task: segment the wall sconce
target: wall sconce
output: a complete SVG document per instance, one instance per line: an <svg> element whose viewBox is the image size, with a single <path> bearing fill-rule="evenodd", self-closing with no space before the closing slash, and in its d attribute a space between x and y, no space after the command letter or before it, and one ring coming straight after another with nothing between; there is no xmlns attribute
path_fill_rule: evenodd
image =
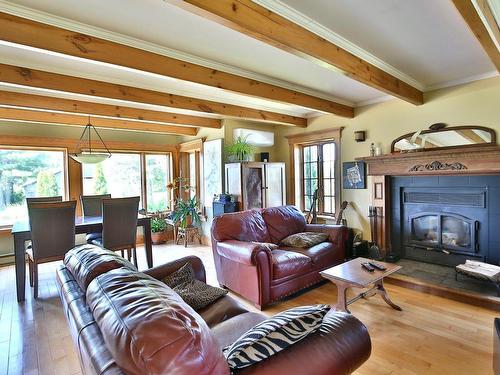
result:
<svg viewBox="0 0 500 375"><path fill-rule="evenodd" d="M354 134L354 138L356 142L364 142L365 140L366 132L364 131L355 131Z"/></svg>

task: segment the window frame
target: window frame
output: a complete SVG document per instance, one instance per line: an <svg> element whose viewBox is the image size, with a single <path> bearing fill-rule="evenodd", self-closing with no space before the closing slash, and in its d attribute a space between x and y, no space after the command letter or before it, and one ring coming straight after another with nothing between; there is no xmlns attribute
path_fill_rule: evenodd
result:
<svg viewBox="0 0 500 375"><path fill-rule="evenodd" d="M0 150L8 150L31 151L45 151L62 152L63 156L63 200L68 200L70 196L69 175L69 163L68 152L67 148L59 147L45 147L27 146L5 145L0 144ZM9 224L0 224L0 231L10 231L14 223Z"/></svg>
<svg viewBox="0 0 500 375"><path fill-rule="evenodd" d="M328 143L335 143L335 168L334 172L335 186L335 213L323 213L322 208L318 210L318 215L328 218L335 218L340 207L342 190L341 183L341 134L344 127L331 128L326 130L314 131L307 133L299 133L286 136L288 140L290 161L289 166L289 181L290 179L288 199L290 204L294 205L303 212L310 209L304 206L304 196L303 155L303 147L314 145L322 145ZM318 173L320 168L319 162L318 164ZM318 174L318 183L319 181L319 172Z"/></svg>
<svg viewBox="0 0 500 375"><path fill-rule="evenodd" d="M337 171L338 167L337 154L337 143L333 140L326 140L328 141L315 142L298 145L300 149L301 181L301 209L304 213L311 208L305 206L305 194L306 190L305 185L307 178L303 175L304 167L306 163L304 155L304 149L308 147L315 146L317 147L317 156L316 160L317 176L318 202L317 214L325 216L335 216L336 212L325 212L324 191L323 193L324 185L324 169L323 146L326 145L333 144L335 153L334 174L329 179L335 181L335 193L334 191L335 210L337 210L338 205L337 200L338 190ZM313 165L313 162L309 163Z"/></svg>
<svg viewBox="0 0 500 375"><path fill-rule="evenodd" d="M140 194L142 206L141 209L145 209L148 213L147 202L147 182L146 173L147 169L146 156L148 155L152 155L156 156L163 155L168 157L168 177L171 181L174 171L173 170L173 152L147 151L121 150L109 150L113 154L130 154L139 155L140 159L140 173L141 179L140 183L141 189L141 194ZM167 195L169 199L168 204L170 206L172 199L172 193L167 191ZM82 194L84 194L83 189L83 169L82 172Z"/></svg>

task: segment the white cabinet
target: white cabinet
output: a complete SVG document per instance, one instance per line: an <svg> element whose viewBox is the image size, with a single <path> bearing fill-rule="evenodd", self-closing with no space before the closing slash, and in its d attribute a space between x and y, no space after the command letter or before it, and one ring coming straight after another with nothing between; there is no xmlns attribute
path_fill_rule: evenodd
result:
<svg viewBox="0 0 500 375"><path fill-rule="evenodd" d="M244 210L280 206L286 204L286 193L285 164L280 162L276 163L260 162L243 162L239 163L229 163L225 165L226 187L226 192L235 196L240 203L240 207Z"/></svg>

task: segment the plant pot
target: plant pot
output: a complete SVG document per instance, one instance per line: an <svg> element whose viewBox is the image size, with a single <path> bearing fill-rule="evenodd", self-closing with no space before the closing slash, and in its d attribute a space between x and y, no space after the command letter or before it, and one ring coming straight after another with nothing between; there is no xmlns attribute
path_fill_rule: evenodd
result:
<svg viewBox="0 0 500 375"><path fill-rule="evenodd" d="M166 243L168 239L166 230L161 232L152 232L151 235L152 243L155 245Z"/></svg>

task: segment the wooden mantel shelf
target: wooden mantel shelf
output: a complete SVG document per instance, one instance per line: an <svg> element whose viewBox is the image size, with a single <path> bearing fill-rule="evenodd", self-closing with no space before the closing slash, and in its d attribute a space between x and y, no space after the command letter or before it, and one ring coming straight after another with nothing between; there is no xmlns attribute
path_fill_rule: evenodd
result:
<svg viewBox="0 0 500 375"><path fill-rule="evenodd" d="M430 175L483 174L500 174L500 146L484 146L461 148L446 149L442 150L387 154L378 156L357 158L356 160L366 162L368 166L368 174L373 176Z"/></svg>

